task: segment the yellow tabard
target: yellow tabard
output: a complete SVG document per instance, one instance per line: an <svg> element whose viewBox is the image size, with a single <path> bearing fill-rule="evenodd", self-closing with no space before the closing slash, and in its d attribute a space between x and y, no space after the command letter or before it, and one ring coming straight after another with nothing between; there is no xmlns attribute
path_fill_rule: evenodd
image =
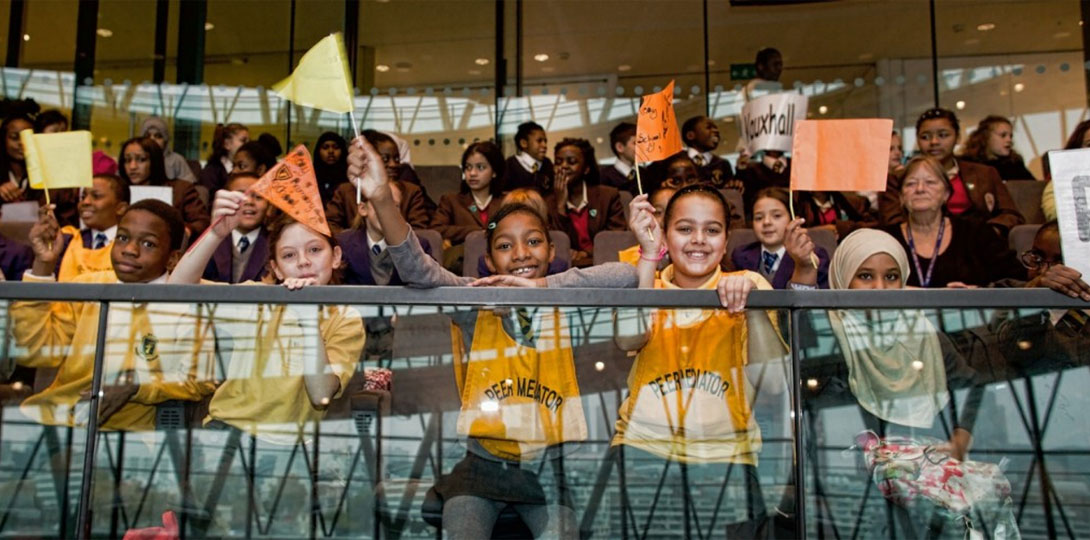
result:
<svg viewBox="0 0 1090 540"><path fill-rule="evenodd" d="M96 250L84 248L81 235L79 230L71 226L62 227L62 233L72 235L72 239L63 255L58 272L58 282L69 282L80 275L113 270L110 256L113 242L108 243L105 247Z"/></svg>

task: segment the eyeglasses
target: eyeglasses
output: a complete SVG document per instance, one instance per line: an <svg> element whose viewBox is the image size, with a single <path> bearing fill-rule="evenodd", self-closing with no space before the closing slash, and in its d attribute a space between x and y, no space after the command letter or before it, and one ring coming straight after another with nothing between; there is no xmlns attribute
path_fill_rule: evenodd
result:
<svg viewBox="0 0 1090 540"><path fill-rule="evenodd" d="M1022 265L1029 269L1047 268L1059 264L1063 264L1063 259L1047 260L1041 252L1032 249L1024 252L1020 255L1019 259Z"/></svg>

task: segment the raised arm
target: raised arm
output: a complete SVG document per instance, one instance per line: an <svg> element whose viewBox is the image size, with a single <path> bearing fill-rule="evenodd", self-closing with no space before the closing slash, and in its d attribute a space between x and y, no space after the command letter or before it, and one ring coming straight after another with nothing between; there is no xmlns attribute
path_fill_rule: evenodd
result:
<svg viewBox="0 0 1090 540"><path fill-rule="evenodd" d="M213 203L212 224L203 235L196 240L189 250L179 261L168 278L168 283L177 284L198 284L209 261L222 241L227 238L238 223L241 217L238 212L246 197L243 193L226 190L218 190Z"/></svg>

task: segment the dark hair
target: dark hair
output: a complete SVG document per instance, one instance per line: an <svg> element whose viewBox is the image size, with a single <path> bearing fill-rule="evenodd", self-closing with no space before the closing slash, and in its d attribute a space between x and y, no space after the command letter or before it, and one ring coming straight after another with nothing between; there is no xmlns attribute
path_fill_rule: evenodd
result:
<svg viewBox="0 0 1090 540"><path fill-rule="evenodd" d="M51 109L43 112L37 115L34 120L34 129L35 133L42 133L46 127L56 124L64 123L67 129L69 124L68 119L59 110Z"/></svg>
<svg viewBox="0 0 1090 540"><path fill-rule="evenodd" d="M283 154L283 149L278 139L273 135L269 133L263 133L258 136L257 141L264 145L267 151L274 159L282 154Z"/></svg>
<svg viewBox="0 0 1090 540"><path fill-rule="evenodd" d="M535 122L530 121L520 124L517 129L515 136L516 147L520 141L527 140L532 132L537 131L545 132L543 127Z"/></svg>
<svg viewBox="0 0 1090 540"><path fill-rule="evenodd" d="M257 165L265 165L266 172L276 166L276 162L275 156L271 156L267 146L259 141L250 141L240 147L236 152L245 152L254 160Z"/></svg>
<svg viewBox="0 0 1090 540"><path fill-rule="evenodd" d="M228 175L228 178L224 185L224 188L227 189L234 180L242 178L247 178L260 179L259 175L255 173L249 172L234 171Z"/></svg>
<svg viewBox="0 0 1090 540"><path fill-rule="evenodd" d="M617 143L625 144L631 138L636 136L637 129L637 125L627 122L622 122L613 128L610 133L610 147L613 153L619 157L616 148Z"/></svg>
<svg viewBox="0 0 1090 540"><path fill-rule="evenodd" d="M691 132L695 130L698 123L706 119L706 116L701 115L688 118L683 124L681 131L682 139L684 140L686 135Z"/></svg>
<svg viewBox="0 0 1090 540"><path fill-rule="evenodd" d="M128 206L127 210L122 214L122 219L131 212L139 210L148 212L158 217L164 221L167 226L170 239L171 251L181 250L184 241L185 229L185 225L181 213L171 205L156 199L144 199Z"/></svg>
<svg viewBox="0 0 1090 540"><path fill-rule="evenodd" d="M119 164L119 173L122 178L131 185L132 181L129 177L125 165L124 154L127 147L132 144L136 144L141 147L144 152L148 153L150 162L150 170L146 185L157 186L162 186L167 185L168 178L165 171L164 159L162 149L155 141L147 137L136 137L128 140L120 145Z"/></svg>
<svg viewBox="0 0 1090 540"><path fill-rule="evenodd" d="M782 57L782 55L779 50L771 47L767 47L759 50L756 54L755 59L755 65L764 65L768 63L774 55L778 55Z"/></svg>
<svg viewBox="0 0 1090 540"><path fill-rule="evenodd" d="M597 185L600 181L600 175L593 146L586 139L574 138L565 138L555 145L554 150L554 154L564 147L574 147L580 150L584 159L584 164L589 170L583 177L583 182L588 185Z"/></svg>
<svg viewBox="0 0 1090 540"><path fill-rule="evenodd" d="M492 250L492 242L495 232L498 228L500 222L507 217L516 214L526 214L531 216L538 220L550 244L553 243L548 233L548 226L546 216L543 216L528 205L520 203L504 204L495 214L491 216L488 224L485 229L487 250L490 254Z"/></svg>
<svg viewBox="0 0 1090 540"><path fill-rule="evenodd" d="M710 185L702 183L697 183L685 186L679 189L670 199L665 209L663 222L664 228L669 225L671 216L675 205L680 199L691 194L700 195L708 198L719 203L723 211L725 218L724 228L729 231L731 218L728 204L724 196L721 192Z"/></svg>
<svg viewBox="0 0 1090 540"><path fill-rule="evenodd" d="M363 130L362 134L369 144L370 144L377 149L378 145L384 143L392 144L396 147L397 145L395 140L387 134L372 129Z"/></svg>
<svg viewBox="0 0 1090 540"><path fill-rule="evenodd" d="M1078 149L1083 147L1083 140L1087 132L1090 131L1090 120L1086 120L1079 123L1074 130L1064 146L1064 150Z"/></svg>
<svg viewBox="0 0 1090 540"><path fill-rule="evenodd" d="M244 130L249 131L245 125L238 123L230 123L228 124L217 124L214 131L212 145L212 153L207 161L218 161L227 155L227 151L225 145L226 139L233 136L239 132Z"/></svg>
<svg viewBox="0 0 1090 540"><path fill-rule="evenodd" d="M130 194L129 183L120 177L114 174L104 173L99 174L95 174L93 178L100 178L108 181L118 201L127 203L130 202L131 196Z"/></svg>
<svg viewBox="0 0 1090 540"><path fill-rule="evenodd" d="M956 137L960 132L960 124L955 113L947 109L939 108L933 108L925 111L921 114L916 123L916 130L919 131L923 123L929 120L944 119L951 123Z"/></svg>
<svg viewBox="0 0 1090 540"><path fill-rule="evenodd" d="M1059 224L1057 220L1052 220L1040 226L1040 227L1035 235L1035 238L1039 237L1045 233L1052 231L1059 233Z"/></svg>
<svg viewBox="0 0 1090 540"><path fill-rule="evenodd" d="M473 154L479 154L485 158L493 172L494 176L489 185L489 191L492 196L499 196L503 191L504 169L504 160L502 152L496 144L490 141L483 141L470 144L463 153L461 160L461 167L464 172L468 158ZM463 176L460 186L460 192L464 194L469 193L470 189Z"/></svg>
<svg viewBox="0 0 1090 540"><path fill-rule="evenodd" d="M11 170L11 164L13 161L6 149L6 143L7 131L11 123L17 120L22 120L32 125L34 124L29 116L21 113L16 113L6 117L0 124L0 138L4 138L4 145L0 150L0 182L6 182ZM27 173L24 165L24 178Z"/></svg>
<svg viewBox="0 0 1090 540"><path fill-rule="evenodd" d="M767 187L759 190L753 198L748 209L748 215L752 216L754 212L754 207L759 200L766 198L774 199L782 203L784 207L790 209L790 195L787 189L780 187Z"/></svg>
<svg viewBox="0 0 1090 540"><path fill-rule="evenodd" d="M276 247L285 229L289 226L297 223L304 226L328 242L331 249L339 246L336 240L333 236L328 236L301 223L288 214L282 213L271 220L267 227L270 264L276 260ZM342 281L342 268L334 268L331 278L330 284L340 284Z"/></svg>
<svg viewBox="0 0 1090 540"><path fill-rule="evenodd" d="M320 187L326 184L333 186L339 185L347 180L347 156L348 152L347 143L343 137L335 132L328 131L321 134L314 145L313 154L314 158L313 163L316 177ZM330 141L334 142L341 150L341 156L337 163L328 164L318 157L320 149L325 143Z"/></svg>
<svg viewBox="0 0 1090 540"><path fill-rule="evenodd" d="M983 163L988 161L987 151L988 147L988 140L994 127L999 124L1013 125L1009 119L1003 116L989 115L980 121L975 131L967 138L962 156L972 161ZM1016 154L1012 152L1011 158L1015 158Z"/></svg>

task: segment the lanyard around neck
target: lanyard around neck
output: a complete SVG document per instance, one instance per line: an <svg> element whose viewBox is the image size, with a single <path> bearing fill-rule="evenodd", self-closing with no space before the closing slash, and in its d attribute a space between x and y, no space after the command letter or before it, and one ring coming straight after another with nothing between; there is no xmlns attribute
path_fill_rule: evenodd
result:
<svg viewBox="0 0 1090 540"><path fill-rule="evenodd" d="M940 222L939 229L933 254L930 261L926 274L922 270L919 258L916 252L910 224L906 222L906 235L915 268L920 278L920 286L926 288L931 281L932 275L939 253L944 236L945 224L945 217Z"/></svg>

